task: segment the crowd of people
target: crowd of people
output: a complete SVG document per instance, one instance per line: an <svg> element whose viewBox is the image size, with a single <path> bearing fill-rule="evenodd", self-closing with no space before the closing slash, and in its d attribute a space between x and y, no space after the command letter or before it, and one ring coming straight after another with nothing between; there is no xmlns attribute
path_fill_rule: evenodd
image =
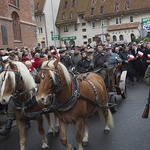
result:
<svg viewBox="0 0 150 150"><path fill-rule="evenodd" d="M108 74L107 69L113 67L118 64L122 65L121 66L121 71L127 70L127 78L128 82L132 85L137 81L145 79L146 83L150 85L149 75L150 69L149 65L150 61L150 44L141 43L143 44L132 43L119 45L116 44L113 48L111 45L104 45L102 43L92 47L90 45L80 46L73 46L69 47L63 46L57 50L54 46L50 46L46 48L30 48L26 47L20 48L15 48L13 49L9 48L5 49L1 48L0 51L0 61L4 63L11 61L22 61L26 65L33 77L37 75L40 69L43 60L50 60L55 59L58 57L60 58L60 62L66 66L68 70L73 71L76 73L84 73L98 70L97 71L103 78L106 84L108 83L107 79ZM13 118L9 118L6 124L5 132L8 126L10 132L11 127L14 119L14 115ZM1 105L0 105L0 111L7 108ZM4 134L0 132L0 135L9 135L9 133ZM29 121L27 121L27 125L30 127ZM9 111L7 111L8 115L9 117ZM0 69L2 69L2 66L0 66Z"/></svg>

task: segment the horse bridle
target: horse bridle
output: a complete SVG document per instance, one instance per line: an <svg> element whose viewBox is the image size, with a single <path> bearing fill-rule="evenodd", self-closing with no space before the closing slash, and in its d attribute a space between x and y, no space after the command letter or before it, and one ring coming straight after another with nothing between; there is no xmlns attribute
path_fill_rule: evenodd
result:
<svg viewBox="0 0 150 150"><path fill-rule="evenodd" d="M2 71L5 71L4 76L2 82L4 82L6 75L7 71L11 71L14 72L15 76L15 82L17 83L15 89L15 91L13 92L11 97L10 100L11 105L16 109L21 110L22 114L26 115L25 110L31 107L36 102L35 95L36 94L34 94L24 102L20 102L18 99L18 96L21 96L26 94L32 90L35 90L35 87L25 91L21 92L19 92L19 83L22 79L22 77L19 71L19 70L8 69L8 67Z"/></svg>

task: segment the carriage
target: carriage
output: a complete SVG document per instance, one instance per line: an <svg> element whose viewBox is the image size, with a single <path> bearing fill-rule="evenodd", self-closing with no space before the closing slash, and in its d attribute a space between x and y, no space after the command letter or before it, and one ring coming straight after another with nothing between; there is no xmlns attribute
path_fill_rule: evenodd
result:
<svg viewBox="0 0 150 150"><path fill-rule="evenodd" d="M42 124L43 120L40 114L47 113L54 110L55 115L59 118L60 132L60 137L61 143L65 146L66 150L73 150L74 146L69 143L68 144L66 131L67 131L68 124L73 123L76 127L76 139L78 143L78 150L83 150L82 143L87 145L88 141L88 118L96 112L98 112L99 116L103 116L105 120L104 133L109 133L111 125L113 127L113 117L109 109L111 103L108 103L108 89L106 89L105 83L102 77L93 72L84 74L77 77L72 74L70 74L65 66L59 62L58 58L57 60L43 62L41 69L38 76L40 81L38 88L37 94L35 100L35 94L33 89L35 89L35 85L26 67L20 62L12 62L8 64L10 68L4 70L2 74L0 80L2 85L1 98L1 103L7 103L12 100L16 107L14 110L16 115L17 123L20 133L20 144L21 150L25 150L25 143L26 139L25 136L24 121L24 117L29 117L28 115L38 114L37 118L36 118L42 138L42 148L48 148L47 141L44 133L44 129ZM120 75L120 80L119 85L121 88L121 83L122 75ZM48 104L50 111L44 108ZM122 92L120 87L121 94L125 96L125 91ZM115 77L119 79L119 75ZM10 86L4 86L8 84ZM20 108L19 110L16 108Z"/></svg>
<svg viewBox="0 0 150 150"><path fill-rule="evenodd" d="M107 68L109 79L109 86L107 88L109 99L109 106L111 107L111 111L114 112L118 111L117 110L117 100L116 95L119 95L123 98L121 99L125 99L127 97L127 93L126 82L127 71L123 71L122 73L121 68L122 67L121 64L118 64L113 67L108 69Z"/></svg>

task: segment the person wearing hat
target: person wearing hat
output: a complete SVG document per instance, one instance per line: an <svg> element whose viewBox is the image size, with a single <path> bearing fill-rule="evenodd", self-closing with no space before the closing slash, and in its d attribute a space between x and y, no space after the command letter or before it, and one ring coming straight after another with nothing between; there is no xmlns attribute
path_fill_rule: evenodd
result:
<svg viewBox="0 0 150 150"><path fill-rule="evenodd" d="M106 47L105 49L109 56L108 63L108 68L114 67L116 64L121 63L122 63L122 60L117 53L113 52L112 53L112 48L110 47Z"/></svg>
<svg viewBox="0 0 150 150"><path fill-rule="evenodd" d="M77 63L79 62L79 59L80 61L82 57L81 56L80 50L79 47L76 46L74 49L74 55L70 58L72 58L72 61L75 68L77 67Z"/></svg>
<svg viewBox="0 0 150 150"><path fill-rule="evenodd" d="M65 65L68 70L72 70L71 69L73 65L72 66L72 61L70 57L71 56L66 55L65 51L66 53L66 50L65 49L61 49L59 50L60 58L60 62Z"/></svg>
<svg viewBox="0 0 150 150"><path fill-rule="evenodd" d="M97 72L101 75L105 82L106 84L106 79L108 75L107 74L107 69L106 69L108 64L109 56L109 54L104 51L104 45L100 44L97 46L97 51L94 56L93 59L93 63L95 71L96 70L100 70Z"/></svg>
<svg viewBox="0 0 150 150"><path fill-rule="evenodd" d="M86 51L82 51L81 54L82 57L80 61L79 59L79 62L77 64L77 71L80 73L84 73L88 72L93 71L93 66L92 68L91 60L88 58L87 53Z"/></svg>

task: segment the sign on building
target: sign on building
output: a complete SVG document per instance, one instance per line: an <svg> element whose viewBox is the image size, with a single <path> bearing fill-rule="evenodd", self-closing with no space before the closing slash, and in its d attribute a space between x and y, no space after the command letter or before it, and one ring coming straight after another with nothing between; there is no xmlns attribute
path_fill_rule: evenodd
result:
<svg viewBox="0 0 150 150"><path fill-rule="evenodd" d="M147 30L149 33L150 31L150 18L142 18L142 21L141 21L143 25L143 28Z"/></svg>

